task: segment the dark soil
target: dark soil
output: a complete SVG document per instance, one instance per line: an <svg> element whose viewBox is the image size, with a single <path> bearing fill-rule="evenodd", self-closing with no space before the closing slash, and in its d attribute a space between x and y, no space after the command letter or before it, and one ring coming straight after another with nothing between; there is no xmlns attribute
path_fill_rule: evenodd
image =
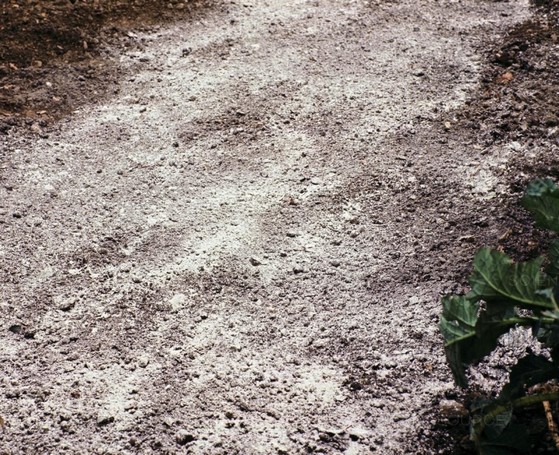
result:
<svg viewBox="0 0 559 455"><path fill-rule="evenodd" d="M555 0L538 1L537 13L532 19L518 25L508 32L502 43L497 43L486 55L486 69L479 95L468 102L469 106L461 112L459 120L464 127L478 131L487 145L507 140L546 138L557 138L559 134L559 99L557 95L559 88L559 3Z"/></svg>
<svg viewBox="0 0 559 455"><path fill-rule="evenodd" d="M486 52L486 70L478 96L471 99L463 110L451 113L464 131L471 129L475 143L487 149L514 141L526 146L527 151L514 154L502 172L502 178L509 184L510 192L503 200L481 208L477 216L482 219L493 218L490 224L497 224L502 235L496 239L490 232L485 235L479 229L477 234L485 240L479 243L497 248L519 261L532 259L544 253L555 235L535 227L531 215L521 207L520 200L529 182L536 178L559 179L559 155L555 153L559 136L559 5L556 0L534 1L535 14L532 19L518 25L509 31L502 41L496 43ZM472 455L475 451L469 439L469 418L445 419L436 412L431 414L433 425L419 434L420 441L431 441L434 453ZM517 421L528 426L532 444L532 453L556 452L547 427L544 414L539 408L529 409L515 417ZM467 405L473 399L472 392L458 396L454 395L446 398L455 399ZM469 269L456 270L464 284ZM470 214L468 222L472 227L476 225Z"/></svg>
<svg viewBox="0 0 559 455"><path fill-rule="evenodd" d="M134 42L128 34L129 30L150 29L162 23L199 15L211 5L211 0L172 0L164 3L156 0L18 0L3 0L0 4L0 133L15 125L38 123L40 127L67 114L82 104L102 97L116 80L114 65L108 63L109 56L104 52L107 43L116 41L125 47L133 46Z"/></svg>
<svg viewBox="0 0 559 455"><path fill-rule="evenodd" d="M520 206L520 199L528 183L536 178L559 179L559 155L549 152L556 148L559 137L559 23L559 2L555 0L542 0L533 2L537 12L532 19L513 28L505 38L504 43L489 52L487 56L489 63L480 96L464 113L471 126L481 128L483 140L488 144L515 140L527 145L529 153L519 153L513 156L504 172L513 196L504 208L510 224L510 230L499 242L499 247L518 260L532 259L545 251L552 237L548 232L533 227L532 217Z"/></svg>

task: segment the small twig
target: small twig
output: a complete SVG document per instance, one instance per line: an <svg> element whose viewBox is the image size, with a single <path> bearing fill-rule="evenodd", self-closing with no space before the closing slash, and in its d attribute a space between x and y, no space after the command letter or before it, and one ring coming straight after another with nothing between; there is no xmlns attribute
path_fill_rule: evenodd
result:
<svg viewBox="0 0 559 455"><path fill-rule="evenodd" d="M559 451L559 430L553 418L551 406L549 401L544 401L542 402L546 416L549 431L555 443L558 453Z"/></svg>

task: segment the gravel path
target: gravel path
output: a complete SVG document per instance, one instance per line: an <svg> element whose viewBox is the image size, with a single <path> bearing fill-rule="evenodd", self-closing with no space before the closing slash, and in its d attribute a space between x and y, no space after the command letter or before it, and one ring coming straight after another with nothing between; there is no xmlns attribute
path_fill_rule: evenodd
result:
<svg viewBox="0 0 559 455"><path fill-rule="evenodd" d="M482 154L438 118L461 107L478 85L481 46L505 27L528 16L526 2L399 0L395 2L244 0L208 15L202 23L180 23L149 33L135 33L139 48L115 56L133 77L120 81L109 101L82 109L48 134L0 136L0 315L2 323L0 416L6 421L0 442L1 454L163 454L382 453L427 452L414 444L430 435L425 416L453 386L445 363L437 327L440 293L452 288L455 277L450 271L457 250L472 251L462 216L505 190L493 171L507 159L507 146L492 154Z"/></svg>

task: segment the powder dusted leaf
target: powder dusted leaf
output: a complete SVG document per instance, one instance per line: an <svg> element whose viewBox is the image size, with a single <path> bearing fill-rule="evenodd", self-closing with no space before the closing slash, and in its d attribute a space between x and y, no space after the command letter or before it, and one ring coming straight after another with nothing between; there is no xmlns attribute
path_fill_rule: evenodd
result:
<svg viewBox="0 0 559 455"><path fill-rule="evenodd" d="M543 356L531 353L520 359L512 368L509 375L509 382L503 387L498 400L506 402L525 395L526 389L540 383L559 377L559 367Z"/></svg>
<svg viewBox="0 0 559 455"><path fill-rule="evenodd" d="M531 320L518 317L512 312L507 311L490 313L485 310L480 311L480 306L475 296L471 294L464 296L447 296L443 298L443 310L439 326L444 339L446 357L457 384L461 387L467 387L465 372L466 366L476 363L492 352L497 347L499 337L518 324L523 325L531 325Z"/></svg>

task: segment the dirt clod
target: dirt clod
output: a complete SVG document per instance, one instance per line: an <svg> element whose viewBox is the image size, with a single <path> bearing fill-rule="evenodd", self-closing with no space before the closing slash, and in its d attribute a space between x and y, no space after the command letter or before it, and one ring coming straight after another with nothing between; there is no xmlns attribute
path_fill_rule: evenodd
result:
<svg viewBox="0 0 559 455"><path fill-rule="evenodd" d="M177 443L178 444L182 446L192 442L197 438L194 438L196 437L186 430L179 430L176 434L175 439Z"/></svg>

